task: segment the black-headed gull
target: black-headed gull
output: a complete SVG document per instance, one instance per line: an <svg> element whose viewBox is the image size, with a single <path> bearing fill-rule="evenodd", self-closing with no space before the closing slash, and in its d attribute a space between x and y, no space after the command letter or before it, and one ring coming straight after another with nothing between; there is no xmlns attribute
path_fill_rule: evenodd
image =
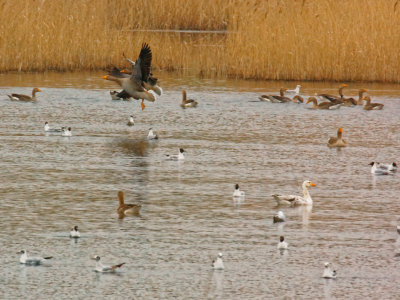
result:
<svg viewBox="0 0 400 300"><path fill-rule="evenodd" d="M337 278L336 277L336 271L331 269L331 263L327 262L325 262L325 267L322 278L333 279Z"/></svg>
<svg viewBox="0 0 400 300"><path fill-rule="evenodd" d="M224 268L224 264L222 258L222 253L218 253L217 259L212 261L212 268L215 270L223 270Z"/></svg>
<svg viewBox="0 0 400 300"><path fill-rule="evenodd" d="M71 229L70 233L70 237L73 238L80 238L80 232L78 230L78 226L75 226Z"/></svg>
<svg viewBox="0 0 400 300"><path fill-rule="evenodd" d="M39 265L43 263L47 260L52 258L52 256L46 257L28 257L27 252L26 250L21 250L21 251L17 253L22 255L20 257L20 262L21 264L34 265Z"/></svg>
<svg viewBox="0 0 400 300"><path fill-rule="evenodd" d="M104 265L100 262L100 256L97 256L97 255L92 258L94 260L96 260L96 264L95 271L98 272L102 273L111 272L115 272L116 269L121 267L126 263L123 263L115 265L110 266Z"/></svg>

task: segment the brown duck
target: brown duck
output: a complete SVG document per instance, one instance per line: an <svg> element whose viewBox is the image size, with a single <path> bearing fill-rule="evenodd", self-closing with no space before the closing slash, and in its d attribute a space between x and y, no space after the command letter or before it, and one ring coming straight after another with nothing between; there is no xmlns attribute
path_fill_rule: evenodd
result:
<svg viewBox="0 0 400 300"><path fill-rule="evenodd" d="M363 108L365 110L380 110L382 109L384 105L379 103L371 103L371 98L368 96L366 96L361 99L366 101L366 103Z"/></svg>
<svg viewBox="0 0 400 300"><path fill-rule="evenodd" d="M126 215L138 215L141 207L141 204L125 204L124 201L124 193L121 191L119 191L118 194L119 202L119 206L117 210L118 215L119 213L119 218L123 218Z"/></svg>
<svg viewBox="0 0 400 300"><path fill-rule="evenodd" d="M10 95L6 95L11 99L9 100L18 101L26 101L24 102L32 101L36 101L36 93L42 91L38 88L34 88L32 91L32 96L25 95L21 94L16 94L14 93Z"/></svg>
<svg viewBox="0 0 400 300"><path fill-rule="evenodd" d="M331 137L328 142L328 146L331 147L345 147L346 145L346 143L342 138L343 129L341 128L339 128L337 132L337 137Z"/></svg>

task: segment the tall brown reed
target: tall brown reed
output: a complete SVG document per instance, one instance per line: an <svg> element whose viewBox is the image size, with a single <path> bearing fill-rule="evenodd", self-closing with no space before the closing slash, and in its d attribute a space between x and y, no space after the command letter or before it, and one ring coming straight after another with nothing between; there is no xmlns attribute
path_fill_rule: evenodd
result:
<svg viewBox="0 0 400 300"><path fill-rule="evenodd" d="M134 59L137 55L141 44L144 40L150 44L154 54L153 64L155 68L207 76L225 76L241 78L299 80L374 81L400 82L400 56L399 52L400 12L399 0L249 0L245 1L233 0L138 0L134 1L88 0L73 1L47 0L4 1L0 1L0 71L87 70L103 69L110 64L123 65L122 52ZM135 30L162 29L227 30L227 34L172 33L136 31Z"/></svg>

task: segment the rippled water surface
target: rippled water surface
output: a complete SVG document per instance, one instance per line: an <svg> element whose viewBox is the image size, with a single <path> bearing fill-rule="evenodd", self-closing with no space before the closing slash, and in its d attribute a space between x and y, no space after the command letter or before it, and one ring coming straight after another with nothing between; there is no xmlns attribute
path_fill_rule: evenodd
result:
<svg viewBox="0 0 400 300"><path fill-rule="evenodd" d="M1 164L0 183L1 264L0 291L3 299L87 299L111 297L125 299L336 299L393 299L399 297L400 267L400 240L395 227L400 224L399 175L372 177L368 164L372 161L390 162L399 160L400 142L400 85L350 84L345 95L356 95L358 88L366 87L374 100L386 104L383 111L363 111L361 107L343 108L336 111L315 111L302 104L271 104L257 101L257 95L268 92L276 92L282 84L294 89L296 83L208 80L159 74L165 93L155 103L151 103L141 112L139 102L111 101L108 90L117 88L113 83L102 80L100 74L1 74L0 149ZM311 208L277 207L271 193L301 193L301 183L308 178L318 185L310 190L315 204ZM117 193L120 189L125 192L126 202L141 202L141 215L119 219L116 211L118 204ZM17 251L26 248L29 254L55 257L45 266L29 267L19 264ZM127 263L115 274L96 274L92 255L100 255L105 263ZM37 103L11 102L5 94L15 92L29 94L33 86L41 87ZM335 92L338 83L319 83L303 82L303 94L311 95L317 92ZM327 148L329 136L335 136L338 127L343 128L348 147L341 150ZM44 134L43 127L45 120L53 126L72 126L73 137ZM179 106L182 88L200 103L198 108L182 110ZM336 280L321 279L324 261L331 261L339 274ZM225 271L212 271L209 266L219 251L224 255ZM185 162L165 161L165 154L176 154L180 146L186 150ZM233 201L232 194L235 182L246 192L246 199L239 203ZM272 223L272 217L279 209L285 211L287 222L277 225ZM290 247L285 253L278 252L276 246L280 235L284 235ZM74 224L80 227L82 238L74 242L67 235ZM161 138L151 144L144 139L150 126ZM135 119L135 127L125 126L131 113Z"/></svg>

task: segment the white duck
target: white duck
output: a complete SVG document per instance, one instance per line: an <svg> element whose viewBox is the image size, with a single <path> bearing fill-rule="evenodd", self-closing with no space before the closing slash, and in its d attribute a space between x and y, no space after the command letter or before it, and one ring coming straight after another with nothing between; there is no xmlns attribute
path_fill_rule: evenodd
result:
<svg viewBox="0 0 400 300"><path fill-rule="evenodd" d="M78 230L78 226L75 226L71 229L70 233L70 237L73 238L80 238L80 232Z"/></svg>
<svg viewBox="0 0 400 300"><path fill-rule="evenodd" d="M34 265L38 265L42 264L46 260L53 258L51 256L49 257L28 257L26 250L22 250L17 254L21 254L20 261L21 264Z"/></svg>
<svg viewBox="0 0 400 300"><path fill-rule="evenodd" d="M273 218L273 223L284 222L286 221L286 217L282 211L278 211L278 212Z"/></svg>
<svg viewBox="0 0 400 300"><path fill-rule="evenodd" d="M129 120L127 124L129 126L133 126L134 124L134 120L132 114L129 118Z"/></svg>
<svg viewBox="0 0 400 300"><path fill-rule="evenodd" d="M62 132L62 136L66 137L70 137L72 136L71 127L67 127L69 128L64 128L64 131Z"/></svg>
<svg viewBox="0 0 400 300"><path fill-rule="evenodd" d="M295 89L291 90L286 90L287 93L295 93L297 95L301 94L300 93L300 91L301 85L297 85Z"/></svg>
<svg viewBox="0 0 400 300"><path fill-rule="evenodd" d="M245 196L245 192L244 191L240 191L239 186L237 183L235 186L235 189L233 193L233 197L243 197Z"/></svg>
<svg viewBox="0 0 400 300"><path fill-rule="evenodd" d="M336 271L331 269L331 264L329 262L325 262L325 268L323 274L323 278L331 279L335 279L336 277Z"/></svg>
<svg viewBox="0 0 400 300"><path fill-rule="evenodd" d="M280 241L277 246L277 249L280 250L285 250L288 248L288 244L286 241L285 243L284 236L280 236Z"/></svg>
<svg viewBox="0 0 400 300"><path fill-rule="evenodd" d="M282 204L290 204L291 206L300 205L312 205L313 201L310 194L308 190L308 187L312 186L313 187L317 185L312 182L313 181L307 180L303 182L302 186L303 192L303 196L293 195L284 195L276 194L272 195L279 205Z"/></svg>
<svg viewBox="0 0 400 300"><path fill-rule="evenodd" d="M184 152L186 151L182 148L179 149L179 154L177 155L165 155L167 156L167 160L175 160L173 161L180 160L184 160L185 156L184 158L183 152Z"/></svg>
<svg viewBox="0 0 400 300"><path fill-rule="evenodd" d="M61 132L65 129L63 128L50 128L49 124L47 123L49 122L45 122L44 131L49 132Z"/></svg>
<svg viewBox="0 0 400 300"><path fill-rule="evenodd" d="M121 267L121 266L125 264L126 263L122 263L117 265L110 266L104 265L100 262L100 256L95 256L91 259L96 260L96 264L95 271L98 272L102 273L111 272L115 272L116 269Z"/></svg>
<svg viewBox="0 0 400 300"><path fill-rule="evenodd" d="M158 135L153 132L152 128L149 128L149 131L147 136L147 140L149 140L158 139Z"/></svg>
<svg viewBox="0 0 400 300"><path fill-rule="evenodd" d="M224 268L224 264L222 258L222 253L219 253L216 260L213 260L212 264L212 268L215 270L223 270Z"/></svg>

